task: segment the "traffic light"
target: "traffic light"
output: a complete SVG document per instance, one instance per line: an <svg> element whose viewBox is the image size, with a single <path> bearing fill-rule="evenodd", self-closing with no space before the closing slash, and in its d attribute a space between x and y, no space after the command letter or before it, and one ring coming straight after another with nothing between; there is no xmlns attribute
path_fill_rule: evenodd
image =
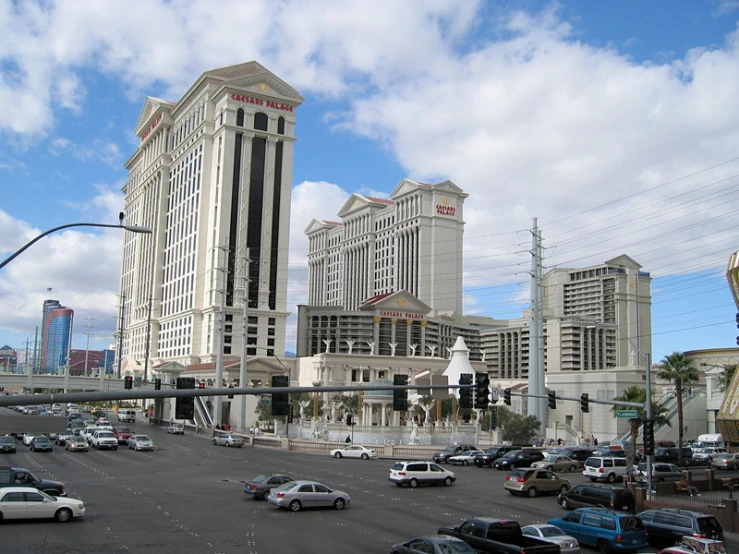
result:
<svg viewBox="0 0 739 554"><path fill-rule="evenodd" d="M497 426L497 407L494 406L490 408L490 430L495 430Z"/></svg>
<svg viewBox="0 0 739 554"><path fill-rule="evenodd" d="M589 394L587 393L582 393L581 395L580 402L580 406L581 412L586 413L590 412L589 411Z"/></svg>
<svg viewBox="0 0 739 554"><path fill-rule="evenodd" d="M197 388L201 389L205 389L206 387L205 388L205 384L206 383L203 382L199 383L199 387Z"/></svg>
<svg viewBox="0 0 739 554"><path fill-rule="evenodd" d="M459 390L459 409L472 409L472 386L464 386L467 385L472 385L472 374L461 374L459 380L459 385L463 385Z"/></svg>
<svg viewBox="0 0 739 554"><path fill-rule="evenodd" d="M161 379L157 378L154 383L154 389L157 390L161 390Z"/></svg>
<svg viewBox="0 0 739 554"><path fill-rule="evenodd" d="M124 388L127 390L131 390L133 386L133 377L131 376L126 376L124 380Z"/></svg>
<svg viewBox="0 0 739 554"><path fill-rule="evenodd" d="M510 388L506 388L505 390L504 388L504 404L508 406L512 405L511 404L511 390Z"/></svg>
<svg viewBox="0 0 739 554"><path fill-rule="evenodd" d="M548 405L550 409L557 409L557 406L556 391L549 391L548 394Z"/></svg>
<svg viewBox="0 0 739 554"><path fill-rule="evenodd" d="M228 397L229 399L233 399L234 397L234 395L233 394L229 394ZM233 385L229 385L228 389L229 388L234 388Z"/></svg>
<svg viewBox="0 0 739 554"><path fill-rule="evenodd" d="M353 422L352 419L352 414L347 414L346 418L346 422L347 426L351 426Z"/></svg>
<svg viewBox="0 0 739 554"><path fill-rule="evenodd" d="M475 409L487 409L489 404L489 384L490 380L488 374L476 372L475 375Z"/></svg>
<svg viewBox="0 0 739 554"><path fill-rule="evenodd" d="M276 393L272 392L272 402L271 407L273 416L289 416L289 393ZM271 385L274 388L285 387L289 386L289 376L279 375L277 376L272 376Z"/></svg>
<svg viewBox="0 0 739 554"><path fill-rule="evenodd" d="M644 451L647 456L654 455L655 449L654 431L653 420L646 419L643 423L643 433Z"/></svg>
<svg viewBox="0 0 739 554"><path fill-rule="evenodd" d="M190 420L194 419L194 397L190 396L191 397L177 397L175 407L175 418L178 419ZM176 381L176 389L195 389L195 379L179 377Z"/></svg>
<svg viewBox="0 0 739 554"><path fill-rule="evenodd" d="M393 389L393 411L408 411L408 399L407 401L408 394L406 389ZM393 380L393 385L400 386L406 386L408 383L408 376L404 375L394 375Z"/></svg>
<svg viewBox="0 0 739 554"><path fill-rule="evenodd" d="M293 405L291 404L290 403L288 411L288 415L287 419L288 423L293 423Z"/></svg>

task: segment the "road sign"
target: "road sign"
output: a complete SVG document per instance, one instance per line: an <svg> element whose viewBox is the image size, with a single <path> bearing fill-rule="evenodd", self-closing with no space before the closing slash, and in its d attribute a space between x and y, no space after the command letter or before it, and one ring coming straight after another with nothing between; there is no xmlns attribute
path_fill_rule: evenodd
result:
<svg viewBox="0 0 739 554"><path fill-rule="evenodd" d="M639 416L637 410L618 410L617 413L617 418L624 418L635 419Z"/></svg>

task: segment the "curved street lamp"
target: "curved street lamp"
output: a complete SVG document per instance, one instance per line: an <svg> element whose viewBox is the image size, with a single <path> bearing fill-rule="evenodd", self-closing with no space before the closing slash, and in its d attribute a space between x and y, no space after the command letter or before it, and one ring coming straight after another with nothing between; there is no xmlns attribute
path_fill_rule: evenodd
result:
<svg viewBox="0 0 739 554"><path fill-rule="evenodd" d="M115 228L119 228L136 233L152 233L152 230L144 227L118 224L120 225L90 223L72 223L53 228L41 234L26 244L6 259L0 263L0 269L1 269L39 240L48 235L60 230L73 227L94 227Z"/></svg>

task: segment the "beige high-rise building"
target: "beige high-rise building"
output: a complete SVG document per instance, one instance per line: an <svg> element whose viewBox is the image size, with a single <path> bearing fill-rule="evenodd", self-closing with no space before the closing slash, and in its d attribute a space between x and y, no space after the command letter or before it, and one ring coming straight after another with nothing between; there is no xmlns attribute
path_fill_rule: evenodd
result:
<svg viewBox="0 0 739 554"><path fill-rule="evenodd" d="M240 359L243 329L246 328L247 355L283 355L285 347L288 245L296 110L303 100L297 91L255 61L204 72L177 103L148 96L134 130L141 143L125 165L130 175L124 188L126 224L151 228L152 235L125 233L120 287L123 369L140 370L148 357L152 365L172 361L185 365L214 362L221 347L225 359ZM243 321L245 297L248 305L248 322Z"/></svg>

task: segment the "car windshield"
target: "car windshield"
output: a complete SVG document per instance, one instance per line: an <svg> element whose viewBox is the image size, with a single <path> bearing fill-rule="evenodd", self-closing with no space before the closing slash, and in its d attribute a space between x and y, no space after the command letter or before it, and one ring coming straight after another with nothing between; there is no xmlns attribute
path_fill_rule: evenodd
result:
<svg viewBox="0 0 739 554"><path fill-rule="evenodd" d="M260 475L254 479L253 478L253 482L258 483L260 483L267 479L268 476L264 474Z"/></svg>
<svg viewBox="0 0 739 554"><path fill-rule="evenodd" d="M522 451L516 450L506 453L503 457L502 455L502 458L512 458L519 454Z"/></svg>
<svg viewBox="0 0 739 554"><path fill-rule="evenodd" d="M150 441L150 439L148 436L142 435L138 435L135 440L140 441Z"/></svg>
<svg viewBox="0 0 739 554"><path fill-rule="evenodd" d="M633 531L639 531L645 528L642 521L638 518L634 517L625 517L621 519L621 527L622 531L626 532Z"/></svg>
<svg viewBox="0 0 739 554"><path fill-rule="evenodd" d="M437 544L439 551L443 554L473 554L476 552L469 545L463 542L455 542Z"/></svg>
<svg viewBox="0 0 739 554"><path fill-rule="evenodd" d="M298 482L289 482L279 487L278 490L287 491L289 491L298 486Z"/></svg>
<svg viewBox="0 0 739 554"><path fill-rule="evenodd" d="M454 452L456 447L454 446L449 446L445 448L444 452Z"/></svg>
<svg viewBox="0 0 739 554"><path fill-rule="evenodd" d="M14 444L14 440L10 437L0 437L0 443L5 444Z"/></svg>
<svg viewBox="0 0 739 554"><path fill-rule="evenodd" d="M119 427L115 430L119 433L129 433L131 432L129 428L125 427Z"/></svg>
<svg viewBox="0 0 739 554"><path fill-rule="evenodd" d="M555 455L549 455L544 458L544 461L550 462L554 462L558 460L556 459L559 458Z"/></svg>
<svg viewBox="0 0 739 554"><path fill-rule="evenodd" d="M566 535L561 529L557 527L552 525L553 526L545 526L539 527L539 531L540 531L543 537L552 537Z"/></svg>
<svg viewBox="0 0 739 554"><path fill-rule="evenodd" d="M719 454L716 458L717 460L722 459L729 459L731 456L728 454Z"/></svg>

